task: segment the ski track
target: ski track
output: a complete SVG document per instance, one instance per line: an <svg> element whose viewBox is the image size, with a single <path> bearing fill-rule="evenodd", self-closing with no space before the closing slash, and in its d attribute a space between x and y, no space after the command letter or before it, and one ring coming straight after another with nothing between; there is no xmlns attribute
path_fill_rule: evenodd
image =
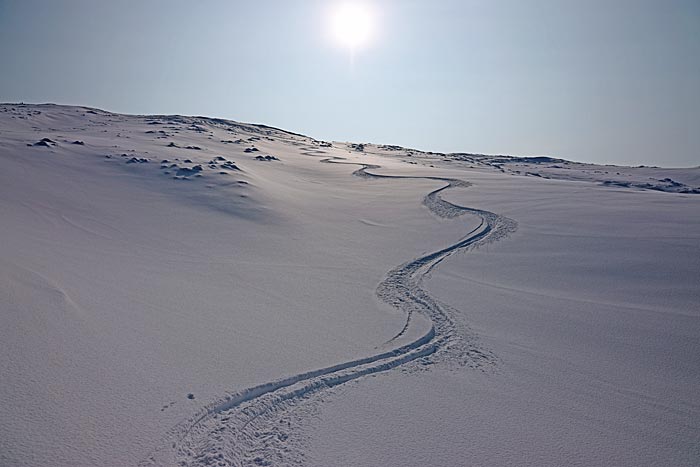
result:
<svg viewBox="0 0 700 467"><path fill-rule="evenodd" d="M428 193L422 202L435 215L442 218L453 218L467 213L479 216L481 223L456 243L403 264L389 271L376 290L379 298L406 314L406 322L402 328L384 347L406 334L415 313L423 313L433 323L427 333L407 344L370 356L299 374L232 393L206 406L194 417L177 425L167 433L160 445L139 466L238 466L303 465L305 461L303 446L304 440L294 439L289 434L310 415L302 406L320 392L353 380L399 367L416 370L424 366L441 362L479 368L495 363L495 358L489 351L482 349L466 326L454 320L455 310L431 296L420 286L423 277L449 255L504 238L517 228L515 221L488 211L459 206L442 199L440 193L448 188L469 187L470 183L457 179L429 176L409 176L376 174L367 171L381 167L375 165L345 162L341 158L331 157L320 161L326 163L361 165L352 175L372 179L425 179L446 182L444 186Z"/></svg>

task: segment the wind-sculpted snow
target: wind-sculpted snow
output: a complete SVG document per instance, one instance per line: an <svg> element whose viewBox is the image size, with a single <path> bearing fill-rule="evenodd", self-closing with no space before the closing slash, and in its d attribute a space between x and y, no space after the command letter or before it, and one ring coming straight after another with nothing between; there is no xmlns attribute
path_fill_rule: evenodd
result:
<svg viewBox="0 0 700 467"><path fill-rule="evenodd" d="M303 440L294 431L304 419L313 413L315 399L324 391L352 380L400 367L415 369L439 363L481 368L495 363L494 355L482 348L468 329L455 318L456 311L429 294L421 286L422 278L449 255L503 238L516 229L516 223L512 220L491 212L459 206L444 200L440 195L445 189L471 186L467 181L446 178L374 174L367 171L380 166L357 164L362 166L353 175L375 179L425 179L446 182L446 185L427 194L423 202L435 216L451 219L468 213L481 218L481 223L456 243L403 264L391 270L377 288L377 296L406 315L405 325L385 346L406 334L416 313L421 313L431 321L430 329L414 341L374 355L303 373L235 392L209 404L197 415L173 428L159 447L140 465L225 466L300 465L305 463ZM338 157L320 161L345 164Z"/></svg>

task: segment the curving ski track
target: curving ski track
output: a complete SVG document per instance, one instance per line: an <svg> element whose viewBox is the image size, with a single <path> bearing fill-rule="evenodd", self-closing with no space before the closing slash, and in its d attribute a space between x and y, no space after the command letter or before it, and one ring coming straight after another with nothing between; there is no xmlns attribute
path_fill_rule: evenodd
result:
<svg viewBox="0 0 700 467"><path fill-rule="evenodd" d="M441 198L440 193L450 188L471 186L468 182L452 178L389 175L375 174L367 171L380 167L367 164L354 164L362 167L352 173L357 176L378 179L399 178L444 181L446 185L427 194L422 202L434 214L443 218L452 218L468 213L481 217L480 224L459 241L447 247L420 257L394 268L379 285L376 292L381 299L406 314L405 325L386 345L406 334L415 313L422 313L433 322L427 333L407 344L367 357L296 375L242 390L209 404L194 417L175 426L167 435L161 446L139 465L226 466L302 465L305 461L303 451L289 436L295 416L294 411L300 403L321 391L364 376L385 371L411 363L427 364L439 361L477 367L494 362L494 356L480 348L469 331L453 319L454 310L437 300L420 287L422 278L450 254L504 238L518 227L513 220L488 211L458 206ZM329 158L321 161L327 163L353 164Z"/></svg>

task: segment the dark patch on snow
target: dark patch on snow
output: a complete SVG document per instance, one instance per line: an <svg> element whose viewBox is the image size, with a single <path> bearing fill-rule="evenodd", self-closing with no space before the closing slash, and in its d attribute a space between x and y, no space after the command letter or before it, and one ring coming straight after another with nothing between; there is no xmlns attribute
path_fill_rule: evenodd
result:
<svg viewBox="0 0 700 467"><path fill-rule="evenodd" d="M140 163L148 163L149 161L149 160L145 158L141 158L133 157L126 161L127 164Z"/></svg>
<svg viewBox="0 0 700 467"><path fill-rule="evenodd" d="M56 145L57 143L54 141L48 138L42 138L41 140L32 144L28 144L28 146L36 146L51 147Z"/></svg>
<svg viewBox="0 0 700 467"><path fill-rule="evenodd" d="M178 169L177 174L179 176L184 177L191 176L199 174L203 169L201 165L196 165L190 168L184 167Z"/></svg>
<svg viewBox="0 0 700 467"><path fill-rule="evenodd" d="M219 166L222 168L232 170L240 171L241 169L232 161L227 161Z"/></svg>

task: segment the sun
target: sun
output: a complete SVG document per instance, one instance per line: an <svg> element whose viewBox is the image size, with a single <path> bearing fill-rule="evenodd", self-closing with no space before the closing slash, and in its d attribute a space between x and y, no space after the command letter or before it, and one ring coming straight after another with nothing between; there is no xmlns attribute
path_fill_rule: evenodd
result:
<svg viewBox="0 0 700 467"><path fill-rule="evenodd" d="M354 51L368 44L371 39L373 34L374 23L373 10L366 4L358 2L348 2L337 5L331 12L330 25L331 32L336 42L342 46Z"/></svg>

